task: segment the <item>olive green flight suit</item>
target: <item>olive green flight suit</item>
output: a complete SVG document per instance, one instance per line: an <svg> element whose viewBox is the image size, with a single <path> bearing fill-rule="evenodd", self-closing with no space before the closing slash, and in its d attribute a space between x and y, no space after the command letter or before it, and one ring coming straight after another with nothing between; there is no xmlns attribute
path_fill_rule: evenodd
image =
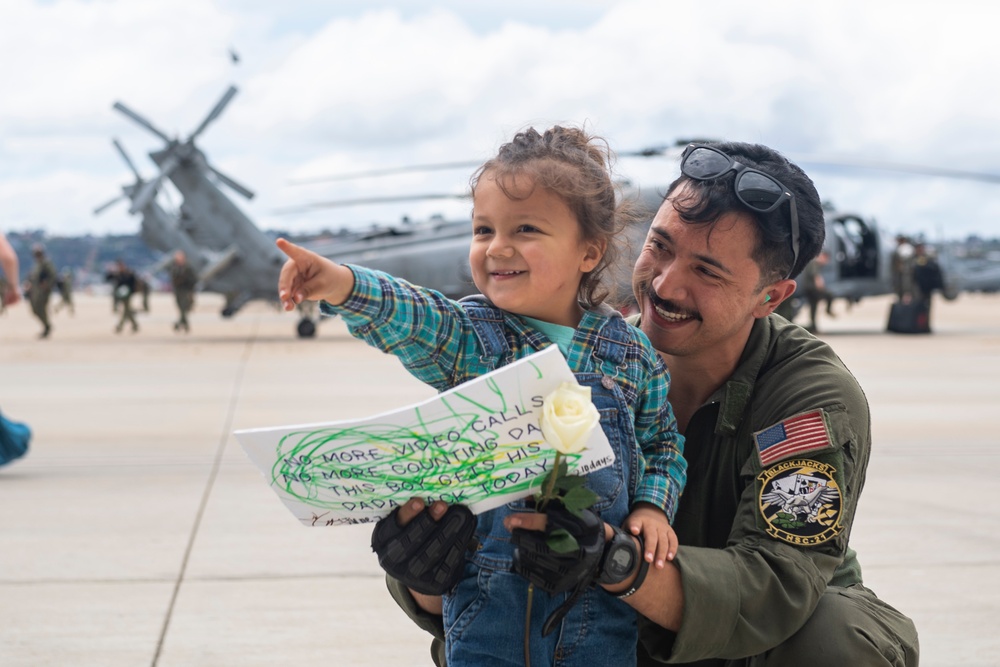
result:
<svg viewBox="0 0 1000 667"><path fill-rule="evenodd" d="M756 321L737 370L691 418L684 437L689 479L679 505L674 527L681 545L674 561L680 572L686 601L681 628L676 634L640 617L639 667L668 663L717 667L892 665L918 665L918 643L914 624L862 585L861 570L854 551L848 547L851 526L864 481L871 443L869 407L860 386L829 346L782 318L774 316ZM822 449L782 457L762 465L755 436L797 415L820 414L826 435ZM779 510L775 492L797 480L822 487L826 502L813 504L818 514L812 522ZM388 578L389 591L412 620L435 637L430 650L437 666L444 665L441 617L421 612L402 584Z"/></svg>
<svg viewBox="0 0 1000 667"><path fill-rule="evenodd" d="M190 330L187 316L193 307L195 290L198 280L198 275L190 264L173 262L170 266L169 272L171 283L179 313L179 319L174 325L175 332L182 330L186 332Z"/></svg>
<svg viewBox="0 0 1000 667"><path fill-rule="evenodd" d="M48 314L48 304L55 285L57 274L55 267L49 258L45 256L36 256L34 265L29 275L30 286L28 295L33 314L39 319L43 326L42 338L47 337L51 330Z"/></svg>

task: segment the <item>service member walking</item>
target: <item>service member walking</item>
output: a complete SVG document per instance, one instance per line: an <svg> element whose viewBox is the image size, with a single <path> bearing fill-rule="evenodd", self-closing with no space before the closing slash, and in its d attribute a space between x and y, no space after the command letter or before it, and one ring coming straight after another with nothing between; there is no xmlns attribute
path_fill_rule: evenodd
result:
<svg viewBox="0 0 1000 667"><path fill-rule="evenodd" d="M48 304L57 279L57 272L51 260L46 255L44 247L40 244L35 244L32 249L34 264L29 274L27 292L33 313L44 326L39 338L47 338L52 330L48 315Z"/></svg>
<svg viewBox="0 0 1000 667"><path fill-rule="evenodd" d="M115 328L115 333L121 333L127 321L131 325L134 334L139 330L131 300L138 287L138 279L134 272L121 260L117 260L114 273L108 275L113 281L113 288L116 301L121 305L121 316Z"/></svg>
<svg viewBox="0 0 1000 667"><path fill-rule="evenodd" d="M195 290L198 282L198 275L192 266L187 262L185 253L181 250L177 250L169 267L169 273L174 294L179 313L179 318L174 324L174 331L190 332L187 316L193 307Z"/></svg>

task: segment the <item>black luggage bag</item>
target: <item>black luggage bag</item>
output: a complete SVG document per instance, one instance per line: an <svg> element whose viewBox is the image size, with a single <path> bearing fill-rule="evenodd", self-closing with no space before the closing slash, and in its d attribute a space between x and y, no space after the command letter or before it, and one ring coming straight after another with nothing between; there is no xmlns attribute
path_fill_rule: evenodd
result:
<svg viewBox="0 0 1000 667"><path fill-rule="evenodd" d="M892 305L890 312L887 330L891 332L908 334L921 333L930 333L929 318L929 304L922 300L914 300L907 303L897 302Z"/></svg>

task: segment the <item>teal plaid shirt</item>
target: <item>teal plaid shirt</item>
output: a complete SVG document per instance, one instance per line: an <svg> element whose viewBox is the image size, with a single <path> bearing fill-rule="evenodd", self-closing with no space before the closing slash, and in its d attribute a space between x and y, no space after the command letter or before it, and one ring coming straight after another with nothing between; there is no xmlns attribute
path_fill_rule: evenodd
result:
<svg viewBox="0 0 1000 667"><path fill-rule="evenodd" d="M411 374L441 392L493 370L493 360L483 358L479 341L461 304L434 291L419 287L379 271L349 265L356 279L353 293L340 307L321 302L322 313L342 316L350 333L371 345L398 357ZM574 372L601 372L614 378L622 390L633 417L635 433L644 465L644 473L632 502L647 502L663 509L672 523L680 495L686 482L686 463L682 455L684 438L678 431L672 408L668 401L669 373L644 333L633 327L634 341L628 347L623 367L602 368L594 357L592 344L609 315L586 310L570 345L567 363ZM514 314L505 314L504 326L515 333L511 360L522 358L551 345L549 339Z"/></svg>

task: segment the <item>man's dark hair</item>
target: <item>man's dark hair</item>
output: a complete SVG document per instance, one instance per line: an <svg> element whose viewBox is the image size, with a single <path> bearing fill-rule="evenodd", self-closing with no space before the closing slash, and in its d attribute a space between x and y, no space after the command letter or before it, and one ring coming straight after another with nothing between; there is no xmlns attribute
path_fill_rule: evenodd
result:
<svg viewBox="0 0 1000 667"><path fill-rule="evenodd" d="M734 191L735 172L731 171L718 179L701 181L682 175L668 186L667 198L682 184L688 184L687 191L695 196L672 202L683 221L694 224L713 224L725 214L734 211L747 213L756 221L757 243L751 255L761 270L763 284L789 276L794 279L821 250L825 239L825 225L821 199L811 179L797 166L776 151L763 145L737 142L718 142L711 145L747 167L758 170L773 177L786 187L795 197L799 226L799 255L794 267L791 237L790 206L785 202L774 211L764 214L758 213L741 203Z"/></svg>

